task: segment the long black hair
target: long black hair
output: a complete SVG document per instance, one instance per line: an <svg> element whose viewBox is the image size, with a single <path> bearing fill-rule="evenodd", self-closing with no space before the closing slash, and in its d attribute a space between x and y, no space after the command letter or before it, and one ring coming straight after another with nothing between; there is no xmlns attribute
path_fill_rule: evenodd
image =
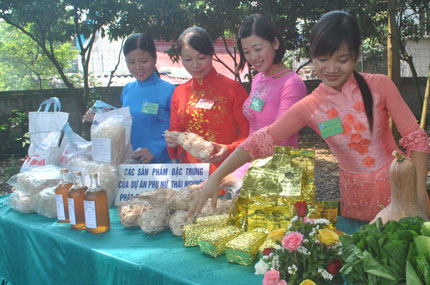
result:
<svg viewBox="0 0 430 285"><path fill-rule="evenodd" d="M154 41L150 36L144 33L135 33L128 37L124 43L123 47L123 51L124 55L125 56L132 51L139 49L143 51L149 52L154 59L155 61L156 59L156 50L155 46Z"/></svg>
<svg viewBox="0 0 430 285"><path fill-rule="evenodd" d="M279 48L276 50L275 55L273 62L274 64L281 62L285 53L286 49L284 41L282 36L279 30L273 22L263 16L259 14L254 14L245 19L240 26L238 31L237 38L237 44L239 52L240 57L240 61L236 69L239 71L243 69L245 65L246 61L241 43L241 39L254 35L264 39L272 43L274 42L275 38L277 38L279 42Z"/></svg>
<svg viewBox="0 0 430 285"><path fill-rule="evenodd" d="M200 27L190 27L183 31L177 40L176 43L178 51L180 54L184 45L188 45L200 53L206 55L213 55L215 52L214 46L209 34L206 30Z"/></svg>
<svg viewBox="0 0 430 285"><path fill-rule="evenodd" d="M311 57L314 58L320 56L333 55L335 51L337 51L343 43L347 43L348 49L354 54L354 59L358 58L362 41L359 26L355 18L348 13L343 11L332 11L323 15L313 27L310 40L310 49ZM366 114L371 131L373 127L373 98L369 86L361 75L354 70L353 73L360 89L365 109Z"/></svg>

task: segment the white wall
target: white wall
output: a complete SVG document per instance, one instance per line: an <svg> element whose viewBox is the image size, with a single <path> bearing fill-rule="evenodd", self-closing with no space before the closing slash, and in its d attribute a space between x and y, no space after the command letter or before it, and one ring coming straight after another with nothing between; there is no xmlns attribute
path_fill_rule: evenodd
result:
<svg viewBox="0 0 430 285"><path fill-rule="evenodd" d="M425 38L417 42L410 40L406 40L406 49L408 53L413 56L413 61L418 77L427 77L428 73L429 66L430 60L430 38ZM405 62L401 60L401 77L412 77L412 74L410 70L409 65Z"/></svg>

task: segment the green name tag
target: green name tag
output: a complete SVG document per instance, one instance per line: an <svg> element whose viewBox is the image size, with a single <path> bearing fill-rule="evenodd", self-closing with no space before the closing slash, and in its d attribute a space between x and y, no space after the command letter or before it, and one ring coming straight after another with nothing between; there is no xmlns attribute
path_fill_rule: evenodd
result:
<svg viewBox="0 0 430 285"><path fill-rule="evenodd" d="M262 100L256 97L253 97L253 98L250 104L250 108L258 112L262 112L261 111L263 107L265 102L263 101L265 100Z"/></svg>
<svg viewBox="0 0 430 285"><path fill-rule="evenodd" d="M326 121L319 124L318 125L322 138L326 138L340 133L343 133L343 129L339 118L337 117Z"/></svg>
<svg viewBox="0 0 430 285"><path fill-rule="evenodd" d="M159 105L157 104L145 102L142 105L142 112L145 113L155 115L159 114L158 113L158 111Z"/></svg>

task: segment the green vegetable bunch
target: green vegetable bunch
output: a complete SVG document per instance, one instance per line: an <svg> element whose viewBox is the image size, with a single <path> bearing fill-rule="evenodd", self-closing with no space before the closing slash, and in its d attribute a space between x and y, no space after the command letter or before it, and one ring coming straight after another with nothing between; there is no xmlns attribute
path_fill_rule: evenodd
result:
<svg viewBox="0 0 430 285"><path fill-rule="evenodd" d="M379 218L375 223L361 226L359 230L350 236L345 235L339 236L343 247L343 252L342 256L345 262L340 272L344 274L348 283L359 284L365 284L392 285L406 282L407 278L407 267L416 267L418 260L411 262L422 253L418 254L421 249L414 251L414 240L420 236L422 227L424 221L421 217L407 218L403 218L398 221L389 221L384 226ZM429 269L428 265L430 249L430 241L427 246L427 269ZM420 283L408 283L409 284L422 284Z"/></svg>
<svg viewBox="0 0 430 285"><path fill-rule="evenodd" d="M425 222L422 226L422 235L415 237L410 249L406 264L406 280L407 284L421 285L422 284L430 284L430 222Z"/></svg>

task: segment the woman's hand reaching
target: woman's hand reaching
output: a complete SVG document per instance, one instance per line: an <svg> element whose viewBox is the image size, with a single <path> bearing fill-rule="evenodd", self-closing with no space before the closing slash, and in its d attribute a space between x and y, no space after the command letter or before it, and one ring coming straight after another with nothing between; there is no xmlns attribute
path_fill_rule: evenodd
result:
<svg viewBox="0 0 430 285"><path fill-rule="evenodd" d="M216 207L219 194L219 188L220 180L215 177L217 176L211 175L205 184L202 190L200 191L198 199L197 198L188 212L188 217L193 216L198 216L200 213L203 207L208 199L211 198L211 204L212 210L216 211Z"/></svg>
<svg viewBox="0 0 430 285"><path fill-rule="evenodd" d="M213 145L215 152L215 153L210 155L206 160L205 160L201 162L208 163L214 163L220 161L224 159L228 156L228 151L227 146L223 144L220 144L213 142L210 143Z"/></svg>
<svg viewBox="0 0 430 285"><path fill-rule="evenodd" d="M93 109L91 108L90 107L84 115L82 119L83 124L84 122L88 122L92 123L94 119L95 115L95 111L91 110Z"/></svg>
<svg viewBox="0 0 430 285"><path fill-rule="evenodd" d="M141 163L151 163L151 162L154 158L153 154L152 154L148 148L137 148L135 152L134 153L133 158L140 162Z"/></svg>

